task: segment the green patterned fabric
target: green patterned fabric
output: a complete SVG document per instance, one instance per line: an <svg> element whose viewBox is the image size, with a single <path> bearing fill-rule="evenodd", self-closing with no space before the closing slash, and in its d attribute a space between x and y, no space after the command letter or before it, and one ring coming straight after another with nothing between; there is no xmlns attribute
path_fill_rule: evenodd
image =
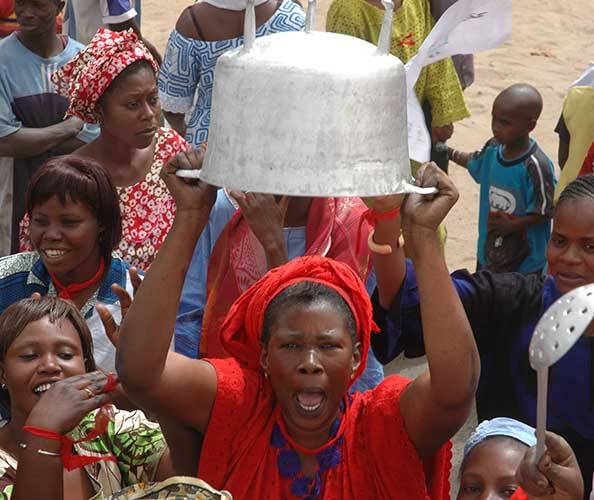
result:
<svg viewBox="0 0 594 500"><path fill-rule="evenodd" d="M109 500L141 500L146 499L169 500L232 500L231 494L225 491L220 492L215 490L203 481L195 478L181 477L174 477L159 483L133 485L113 495Z"/></svg>
<svg viewBox="0 0 594 500"><path fill-rule="evenodd" d="M113 455L117 461L101 461L84 467L96 491L93 500L109 498L124 488L133 484L153 481L161 457L167 445L158 424L147 420L141 411L128 412L116 409L114 421L109 423L106 433L93 440L75 445L76 454L98 456ZM0 449L0 500L10 499L16 477L17 459ZM75 440L86 436L95 426L96 410L87 415L75 429L70 433L70 437Z"/></svg>

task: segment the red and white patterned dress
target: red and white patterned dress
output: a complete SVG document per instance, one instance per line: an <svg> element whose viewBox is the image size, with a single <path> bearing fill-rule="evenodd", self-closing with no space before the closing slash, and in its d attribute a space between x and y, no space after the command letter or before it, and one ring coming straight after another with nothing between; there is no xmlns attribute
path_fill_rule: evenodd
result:
<svg viewBox="0 0 594 500"><path fill-rule="evenodd" d="M152 166L144 179L128 187L117 187L122 215L122 238L114 253L131 265L145 271L149 268L173 223L176 211L175 200L159 175L162 168L173 156L189 148L188 143L172 129L160 128L156 133L157 140L155 148ZM29 237L29 219L26 215L21 222L20 235L20 251L26 251L33 250Z"/></svg>
<svg viewBox="0 0 594 500"><path fill-rule="evenodd" d="M159 175L163 166L174 156L190 147L187 142L172 129L161 128L157 132L157 139L152 166L144 179L131 186L117 189L120 200L120 207L122 214L122 238L115 252L122 259L143 270L147 270L154 259L172 225L175 216L176 208L174 199L164 182Z"/></svg>

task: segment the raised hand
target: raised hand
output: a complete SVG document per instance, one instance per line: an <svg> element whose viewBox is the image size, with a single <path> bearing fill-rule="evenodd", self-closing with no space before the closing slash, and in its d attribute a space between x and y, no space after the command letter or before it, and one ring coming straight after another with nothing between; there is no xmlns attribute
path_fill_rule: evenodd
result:
<svg viewBox="0 0 594 500"><path fill-rule="evenodd" d="M582 500L584 492L584 482L576 458L571 448L564 438L548 431L545 439L547 450L537 465L535 458L535 447L528 450L525 455L517 472L518 481L531 500Z"/></svg>
<svg viewBox="0 0 594 500"><path fill-rule="evenodd" d="M275 249L285 246L283 227L284 220L288 205L289 198L285 196L281 197L277 203L274 195L235 191L229 192L241 209L244 218L252 231L261 243L265 250Z"/></svg>
<svg viewBox="0 0 594 500"><path fill-rule="evenodd" d="M216 199L216 188L197 179L191 179L181 178L175 175L177 170L200 170L202 165L205 150L202 148L198 150L193 149L178 154L163 167L160 174L174 198L176 202L176 209L178 213L189 212L193 212L201 214L207 217Z"/></svg>
<svg viewBox="0 0 594 500"><path fill-rule="evenodd" d="M96 308L105 330L107 336L113 345L117 348L119 337L119 326L116 322L113 316L105 305L101 304L97 304ZM123 321L132 303L133 299L127 291L119 285L114 283L111 287L114 293L118 296L121 310L121 321ZM129 271L130 276L133 287L133 293L135 296L142 282L136 267L131 267Z"/></svg>
<svg viewBox="0 0 594 500"><path fill-rule="evenodd" d="M84 416L112 400L112 392L104 392L109 378L102 372L97 371L67 378L53 384L41 398L30 413L25 425L38 427L61 434L66 434L79 424Z"/></svg>
<svg viewBox="0 0 594 500"><path fill-rule="evenodd" d="M436 231L439 225L459 198L459 194L453 182L435 163L431 162L423 165L417 174L416 185L423 187L437 187L438 193L429 195L409 194L406 199L403 206L403 229L405 240L417 230L422 229Z"/></svg>

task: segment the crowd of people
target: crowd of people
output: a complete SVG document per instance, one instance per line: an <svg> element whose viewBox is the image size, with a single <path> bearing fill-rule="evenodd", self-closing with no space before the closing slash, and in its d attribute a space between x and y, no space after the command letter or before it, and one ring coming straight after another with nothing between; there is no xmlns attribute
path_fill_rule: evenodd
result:
<svg viewBox="0 0 594 500"><path fill-rule="evenodd" d="M228 190L176 176L177 170L200 170L207 147L215 66L218 56L243 44L244 0L202 0L182 10L162 56L140 32L140 0L0 0L0 235L0 497L16 499L160 498L319 499L449 499L453 438L476 406L480 423L467 442L456 483L457 499L522 499L579 500L589 498L594 470L594 348L585 336L552 369L545 455L535 456L536 377L528 362L528 347L538 319L562 294L594 281L594 123L591 118L592 86L581 83L568 91L558 125L560 182L555 179L555 166L532 136L544 103L536 87L522 82L502 90L492 105L492 135L481 150L467 153L448 146L445 162L410 165L419 186L436 188L438 193L373 197L295 197ZM455 143L454 123L470 116L462 92L474 79L471 56L455 56L424 67L415 87L438 159L441 143ZM480 188L476 272L448 270L444 257L445 232L443 222L460 195L447 173L448 160L467 169ZM405 62L413 57L439 17L455 1L395 0L391 52ZM377 43L385 6L379 0L333 0L325 29ZM305 12L297 0L255 0L256 37L305 29ZM384 373L384 366L402 353L427 356L427 370L414 380Z"/></svg>

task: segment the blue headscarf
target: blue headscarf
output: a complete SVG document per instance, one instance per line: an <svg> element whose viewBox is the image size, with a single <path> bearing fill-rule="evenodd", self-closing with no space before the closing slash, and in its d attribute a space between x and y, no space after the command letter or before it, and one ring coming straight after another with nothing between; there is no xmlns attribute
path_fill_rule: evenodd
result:
<svg viewBox="0 0 594 500"><path fill-rule="evenodd" d="M515 439L528 446L531 447L536 445L535 429L517 420L505 417L499 417L491 420L485 420L477 427L465 444L464 449L464 459L478 445L487 439L493 437L507 437Z"/></svg>

